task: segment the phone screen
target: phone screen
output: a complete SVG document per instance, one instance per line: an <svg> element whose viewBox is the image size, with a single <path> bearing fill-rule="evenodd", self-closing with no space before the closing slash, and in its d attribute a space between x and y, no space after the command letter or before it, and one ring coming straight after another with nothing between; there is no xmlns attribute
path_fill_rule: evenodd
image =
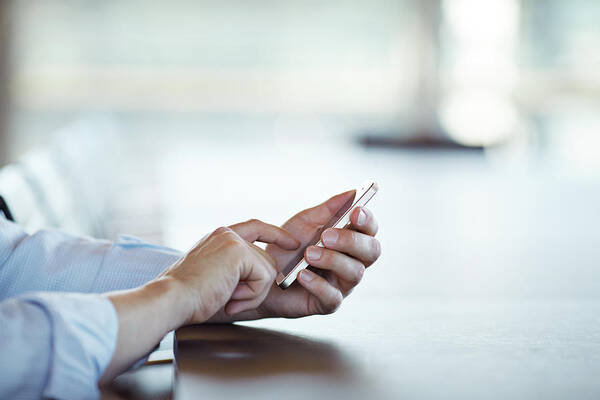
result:
<svg viewBox="0 0 600 400"><path fill-rule="evenodd" d="M319 242L322 233L327 229L335 225L336 223L352 206L356 197L356 192L355 196L351 197L330 219L327 223L317 230L315 234L307 244L307 245L298 250L295 256L287 265L281 272L285 276L292 272L296 266L304 257L304 253L305 249L309 246L314 245Z"/></svg>

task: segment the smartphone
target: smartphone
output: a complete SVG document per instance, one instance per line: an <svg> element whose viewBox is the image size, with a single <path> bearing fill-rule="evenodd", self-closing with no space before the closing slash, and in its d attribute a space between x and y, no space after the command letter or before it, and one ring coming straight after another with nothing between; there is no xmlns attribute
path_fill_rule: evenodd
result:
<svg viewBox="0 0 600 400"><path fill-rule="evenodd" d="M355 195L349 199L329 221L319 229L311 239L306 246L298 250L297 254L279 273L276 279L276 283L280 288L285 289L289 287L296 279L299 272L309 266L308 262L304 258L305 249L309 246L313 245L324 247L320 239L322 232L329 228L344 228L350 225L350 215L355 208L365 206L374 196L378 190L378 185L372 181L366 181L360 189L355 190Z"/></svg>

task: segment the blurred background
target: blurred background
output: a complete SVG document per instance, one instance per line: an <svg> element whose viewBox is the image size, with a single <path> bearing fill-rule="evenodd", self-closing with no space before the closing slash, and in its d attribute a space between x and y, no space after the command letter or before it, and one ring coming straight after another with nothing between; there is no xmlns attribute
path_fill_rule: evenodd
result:
<svg viewBox="0 0 600 400"><path fill-rule="evenodd" d="M592 0L286 0L170 1L4 0L0 2L0 188L18 220L30 230L50 227L113 240L122 232L184 250L215 227L255 217L278 225L297 212L373 177L382 188L371 207L380 219L383 257L359 291L364 296L384 296L392 291L406 297L479 298L598 297L600 288L600 2Z"/></svg>

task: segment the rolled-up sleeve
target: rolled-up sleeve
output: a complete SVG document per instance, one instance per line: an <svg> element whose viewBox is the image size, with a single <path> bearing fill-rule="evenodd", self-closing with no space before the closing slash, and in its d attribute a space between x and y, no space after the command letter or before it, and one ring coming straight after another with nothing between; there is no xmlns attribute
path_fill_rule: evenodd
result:
<svg viewBox="0 0 600 400"><path fill-rule="evenodd" d="M116 344L118 329L118 320L114 307L108 299L96 294L54 293L31 293L0 302L0 388L0 398L21 399L51 398L60 399L94 399L99 397L97 383L112 357Z"/></svg>
<svg viewBox="0 0 600 400"><path fill-rule="evenodd" d="M142 285L156 276L180 257L181 253L172 249L147 243L134 237L122 236L115 242L75 236L53 230L43 230L31 235L27 234L21 227L0 217L0 300L16 296L29 291L52 291L98 293L135 287Z"/></svg>

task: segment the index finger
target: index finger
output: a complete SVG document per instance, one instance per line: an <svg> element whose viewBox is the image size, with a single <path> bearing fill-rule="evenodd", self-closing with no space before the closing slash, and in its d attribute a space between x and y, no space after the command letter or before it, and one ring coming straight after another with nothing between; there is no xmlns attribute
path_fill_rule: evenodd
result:
<svg viewBox="0 0 600 400"><path fill-rule="evenodd" d="M289 250L297 249L300 244L300 242L284 229L274 225L268 224L262 221L255 219L251 219L251 220L229 226L229 228L236 232L241 237L245 240L251 243L258 241L263 243L274 244L284 249Z"/></svg>

